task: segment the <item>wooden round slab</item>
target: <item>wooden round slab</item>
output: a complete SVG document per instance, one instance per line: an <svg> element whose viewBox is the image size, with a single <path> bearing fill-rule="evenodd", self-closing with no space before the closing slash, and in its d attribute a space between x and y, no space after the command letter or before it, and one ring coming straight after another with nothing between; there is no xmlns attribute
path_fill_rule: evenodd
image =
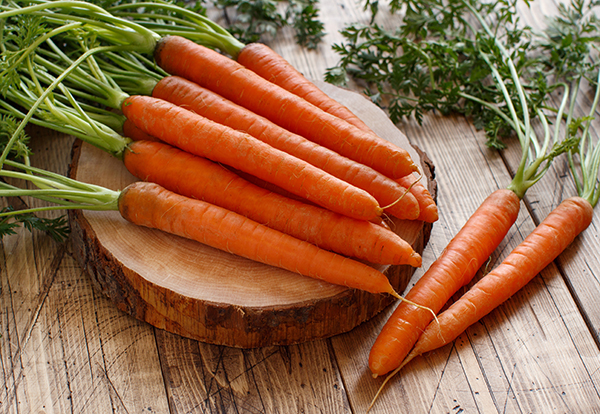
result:
<svg viewBox="0 0 600 414"><path fill-rule="evenodd" d="M394 300L388 295L377 295L333 285L232 255L189 240L150 229L136 226L122 219L119 212L71 211L70 215L74 250L79 263L90 275L95 285L122 310L161 329L203 342L245 348L273 345L287 345L327 337L348 331L377 314ZM119 191L135 180L120 161L87 144L77 143L74 149L71 177ZM410 151L416 163L422 162L431 192L435 191L429 164L423 162L423 155L410 146L406 137L390 122L385 113L365 98L355 93L326 84L319 84L326 92L349 107L381 136ZM417 250L422 253L432 225L416 221L397 220L389 224ZM402 293L414 271L410 266L381 267L397 290Z"/></svg>

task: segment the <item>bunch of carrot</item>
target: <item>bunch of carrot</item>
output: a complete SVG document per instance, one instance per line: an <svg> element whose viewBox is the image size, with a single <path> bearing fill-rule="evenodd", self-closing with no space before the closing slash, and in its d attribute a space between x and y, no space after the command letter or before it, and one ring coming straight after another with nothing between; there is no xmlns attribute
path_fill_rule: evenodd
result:
<svg viewBox="0 0 600 414"><path fill-rule="evenodd" d="M8 164L8 153L27 121L75 135L123 159L126 167L139 178L155 184L139 183L109 196L108 209L118 208L124 218L137 224L162 229L256 260L349 287L398 296L383 273L352 258L374 263L420 266L422 257L407 243L381 223L383 212L405 219L434 221L438 218L435 203L425 188L410 177L418 170L408 152L314 105L249 70L237 62L209 48L179 36L162 36L130 20L119 18L86 1L13 1L1 10L0 18L18 34L17 20L45 25L33 26L39 31L25 50L7 40L3 46L4 53L19 56L16 60L7 59L3 74L18 73L19 78L3 89L2 112L23 120L1 155L0 166ZM80 183L55 184L33 179L44 186L30 194L49 198L63 208L98 208L96 203L79 202L95 191ZM133 64L154 81L140 94L125 93L131 79L119 72L119 66ZM281 195L241 178L238 171L281 188L295 197ZM33 171L24 164L9 164L26 172L17 177L31 179ZM81 39L81 32L89 32L91 41L83 44L70 38L72 32ZM60 196L70 199L65 184L74 196L69 203L58 203ZM151 71L152 57L164 71ZM299 73L291 71L293 76L312 87ZM101 105L120 110L120 114L97 107ZM1 194L22 194L12 187ZM30 69L34 67L44 67L47 73ZM165 71L179 76L165 76ZM212 103L202 107L210 97ZM283 60L272 54L270 59Z"/></svg>

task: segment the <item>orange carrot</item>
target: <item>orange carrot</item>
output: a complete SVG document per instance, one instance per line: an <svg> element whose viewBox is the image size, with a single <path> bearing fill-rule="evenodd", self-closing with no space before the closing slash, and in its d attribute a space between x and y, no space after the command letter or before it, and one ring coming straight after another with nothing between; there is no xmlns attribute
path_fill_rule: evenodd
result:
<svg viewBox="0 0 600 414"><path fill-rule="evenodd" d="M315 206L317 205L297 195L283 189L271 183L265 181L245 172L226 166L222 166L236 175L254 185L289 199L298 201L305 205ZM124 135L132 140L158 142L163 142L160 140L142 131L138 128L129 120L125 120L123 127L123 131ZM386 222L382 216L368 220L369 222L385 228L385 229L392 230Z"/></svg>
<svg viewBox="0 0 600 414"><path fill-rule="evenodd" d="M415 182L416 178L412 175L409 175L397 180L404 187L408 188L417 201L419 208L419 215L417 219L430 223L436 222L439 218L438 208L436 203L428 189L420 182Z"/></svg>
<svg viewBox="0 0 600 414"><path fill-rule="evenodd" d="M259 43L251 43L244 46L236 57L236 61L265 79L281 87L302 98L323 110L354 125L365 132L374 133L363 121L344 105L331 98L303 75L281 56L265 44Z"/></svg>
<svg viewBox="0 0 600 414"><path fill-rule="evenodd" d="M589 226L593 217L593 206L582 197L572 197L565 200L546 217L501 263L481 279L458 300L438 316L438 322L433 322L428 326L403 364L417 356L445 345L453 341L470 326L478 321L516 293L553 261L572 243L575 238Z"/></svg>
<svg viewBox="0 0 600 414"><path fill-rule="evenodd" d="M202 156L247 172L338 213L354 218L367 220L380 216L382 211L375 199L366 192L336 178L297 158L293 157L262 142L249 135L224 126L168 102L147 96L131 96L124 100L122 109L125 116L143 131L154 136L163 141L196 155Z"/></svg>
<svg viewBox="0 0 600 414"><path fill-rule="evenodd" d="M399 178L418 170L407 151L372 134L363 131L332 115L325 112L295 95L274 84L267 81L235 61L215 51L178 36L166 36L161 39L155 51L155 61L168 73L181 76L198 84L266 118L295 133L374 169L391 178Z"/></svg>
<svg viewBox="0 0 600 414"><path fill-rule="evenodd" d="M369 357L369 366L374 376L383 375L398 367L416 342L422 331L433 319L432 312L437 313L457 290L468 283L501 242L518 216L520 199L512 190L500 189L491 194L478 208L437 259L410 290L405 297L407 301L411 301L429 309L418 308L406 302L401 302L387 321L372 347Z"/></svg>
<svg viewBox="0 0 600 414"><path fill-rule="evenodd" d="M226 166L222 166L241 178L259 187L289 199L298 201L306 205L316 206L317 205L297 195L283 189L271 183L265 181L245 172ZM138 128L129 120L125 120L122 129L125 136L135 141L140 141L163 142L157 138L146 133ZM390 230L389 226L385 221L383 217L376 217L368 221ZM144 179L144 177L138 177L139 178Z"/></svg>
<svg viewBox="0 0 600 414"><path fill-rule="evenodd" d="M146 141L161 142L160 140L152 135L147 133L143 131L139 128L129 119L125 119L125 120L122 126L122 132L124 136L129 138L135 141Z"/></svg>
<svg viewBox="0 0 600 414"><path fill-rule="evenodd" d="M404 360L401 365L389 374L376 395L375 400L387 382L409 362L419 355L440 348L453 341L468 328L514 295L554 260L572 243L574 239L590 225L593 217L593 205L587 200L581 197L572 197L565 200L544 219L500 264L481 279L477 283L426 327L412 350Z"/></svg>
<svg viewBox="0 0 600 414"><path fill-rule="evenodd" d="M230 167L225 167L234 173L245 180L261 188L277 194L290 199L295 200L307 205L315 206L317 205L303 198L289 192L277 186L260 179L252 175L239 170L234 169ZM380 216L370 220L367 220L371 223L390 229L389 225L387 224L384 216Z"/></svg>
<svg viewBox="0 0 600 414"><path fill-rule="evenodd" d="M119 198L118 208L123 218L135 224L165 231L169 233L195 240L203 244L253 260L331 283L376 293L388 293L398 297L385 275L369 266L322 249L257 223L238 214L202 201L185 197L169 191L154 183L136 182L125 188Z"/></svg>
<svg viewBox="0 0 600 414"><path fill-rule="evenodd" d="M211 120L244 132L274 147L299 158L321 169L338 178L366 191L377 199L380 206L390 206L385 212L401 219L416 219L419 215L419 205L415 196L399 183L368 167L347 158L289 131L201 86L178 76L169 76L160 80L153 89L152 96L179 105Z"/></svg>
<svg viewBox="0 0 600 414"><path fill-rule="evenodd" d="M321 248L374 263L385 264L421 266L421 258L406 241L391 231L367 221L352 219L318 207L292 200L254 185L222 166L203 158L185 152L163 143L147 141L134 141L124 155L124 164L133 175L141 179L156 183L167 189L190 198L199 199L237 213L264 225L316 245Z"/></svg>

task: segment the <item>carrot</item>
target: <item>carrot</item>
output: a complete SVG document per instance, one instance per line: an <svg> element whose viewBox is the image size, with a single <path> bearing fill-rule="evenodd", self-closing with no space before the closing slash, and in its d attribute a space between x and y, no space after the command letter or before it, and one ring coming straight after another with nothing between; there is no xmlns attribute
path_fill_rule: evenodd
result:
<svg viewBox="0 0 600 414"><path fill-rule="evenodd" d="M419 215L417 219L430 223L436 222L439 218L438 208L436 203L428 189L420 182L415 182L416 179L411 175L408 175L397 180L403 186L408 188L417 201L419 208Z"/></svg>
<svg viewBox="0 0 600 414"><path fill-rule="evenodd" d="M283 189L273 184L260 179L255 176L231 167L220 164L222 167L228 170L252 184L290 199L314 206L317 205L297 195ZM124 136L134 141L142 141L157 142L169 145L157 138L143 131L136 126L130 120L126 119L123 124L122 130ZM370 221L378 223L383 220L383 217L378 217L375 219ZM143 179L143 177L137 177Z"/></svg>
<svg viewBox="0 0 600 414"><path fill-rule="evenodd" d="M225 166L221 166L232 173L254 185L286 198L300 202L304 205L318 206L295 194L293 194L271 183L269 183L243 171L242 171ZM146 133L135 126L131 121L126 119L122 128L125 136L135 141L163 142L157 138ZM379 225L389 230L390 228L381 216L370 220L369 222ZM135 174L139 179L147 179L147 173L142 176ZM143 154L138 150L133 152L137 155ZM173 190L172 185L167 188ZM165 160L166 165L169 160ZM131 172L131 168L128 166ZM165 186L163 181L163 186ZM139 162L143 163L144 161Z"/></svg>
<svg viewBox="0 0 600 414"><path fill-rule="evenodd" d="M143 131L156 137L161 140L186 151L247 172L338 213L354 218L367 220L380 216L382 211L375 199L367 193L324 172L305 162L276 149L246 134L221 125L168 102L147 96L132 96L124 100L122 107L124 115Z"/></svg>
<svg viewBox="0 0 600 414"><path fill-rule="evenodd" d="M129 149L124 155L124 164L133 175L141 179L156 183L169 190L190 198L199 199L237 213L264 225L316 245L321 248L374 263L385 264L420 266L421 258L405 240L389 230L369 222L349 218L319 207L292 200L254 185L225 168L208 160L182 151L163 143L148 141L136 141L130 144Z"/></svg>
<svg viewBox="0 0 600 414"><path fill-rule="evenodd" d="M244 46L236 56L236 61L271 82L306 100L322 110L348 122L365 132L373 133L372 129L368 126L348 108L330 97L291 65L287 60L265 44L259 43L251 43Z"/></svg>
<svg viewBox="0 0 600 414"><path fill-rule="evenodd" d="M233 60L210 49L178 36L166 36L161 39L155 50L155 59L158 65L171 74L178 75L194 82L258 114L295 133L374 169L391 178L399 178L418 170L407 151L374 135L363 131L334 116L323 111L299 97L268 81Z"/></svg>
<svg viewBox="0 0 600 414"><path fill-rule="evenodd" d="M403 364L417 356L445 345L453 341L470 326L482 318L516 293L553 261L572 243L575 238L589 226L593 217L593 207L588 201L580 197L576 196L565 200L556 208L505 258L503 262L483 277L458 300L438 316L438 322L433 322L428 326Z"/></svg>
<svg viewBox="0 0 600 414"><path fill-rule="evenodd" d="M590 225L593 217L593 205L587 200L576 195L561 202L502 262L474 285L470 289L426 327L412 350L405 358L400 366L390 373L380 387L380 391L389 380L393 376L414 358L428 352L442 347L452 342L469 327L506 301L521 289L554 260L572 243L574 239Z"/></svg>
<svg viewBox="0 0 600 414"><path fill-rule="evenodd" d="M461 287L468 283L501 242L518 216L520 199L512 190L500 189L492 193L477 209L436 260L405 296L406 299L429 309L437 314L452 295ZM431 312L414 306L406 302L402 302L397 307L384 326L371 349L369 357L369 366L374 376L382 375L396 368L409 352L423 330L433 318Z"/></svg>
<svg viewBox="0 0 600 414"><path fill-rule="evenodd" d="M135 141L144 141L161 142L160 140L152 135L147 133L139 128L129 119L125 119L122 125L122 132L124 136L129 138Z"/></svg>
<svg viewBox="0 0 600 414"><path fill-rule="evenodd" d="M195 240L203 244L243 257L331 283L367 291L373 293L388 293L398 297L385 275L371 267L320 248L259 224L238 214L202 201L185 197L169 191L154 183L137 182L125 188L119 197L118 207L123 218L137 225L163 230L169 233Z"/></svg>
<svg viewBox="0 0 600 414"><path fill-rule="evenodd" d="M101 211L119 211L124 219L134 224L167 232L249 259L327 282L373 293L388 293L400 299L384 274L366 264L344 257L260 224L241 215L203 201L186 197L170 191L157 184L139 181L129 185L119 192L100 186L86 183L21 163L5 160L12 170L0 169L0 176L23 180L31 184L28 188L20 188L7 184L0 190L0 197L29 196L46 201L52 205L27 209L16 212L1 212L0 217L18 213L23 214L52 209L81 209Z"/></svg>
<svg viewBox="0 0 600 414"><path fill-rule="evenodd" d="M199 85L178 76L169 76L160 80L153 89L152 96L179 105L211 120L247 133L274 147L299 158L325 171L338 178L366 191L377 199L380 206L389 206L385 212L398 218L411 220L419 218L419 205L413 193L408 193L406 187L368 167L351 160L287 130Z"/></svg>
<svg viewBox="0 0 600 414"><path fill-rule="evenodd" d="M370 128L347 108L330 98L299 72L282 57L266 45L259 43L244 44L223 28L204 16L173 4L145 2L141 4L137 2L119 2L118 5L107 6L107 11L116 15L130 20L156 31L162 35L166 33L177 33L195 42L220 51L231 56L238 62L267 80L301 97L327 112L345 120L366 131L371 132Z"/></svg>
<svg viewBox="0 0 600 414"><path fill-rule="evenodd" d="M561 131L560 122L556 123L554 134L550 132L548 121L543 110L537 113L543 126L543 137L538 137L531 122L530 111L523 86L517 70L510 70L506 80L494 63L486 55L481 54L492 74L495 84L501 92L510 117L503 113L497 114L511 126L519 139L521 150L521 159L512 181L506 189L497 190L489 196L470 218L437 259L410 290L406 295L407 301L400 303L387 321L372 347L369 356L369 367L375 377L385 374L397 368L409 353L423 331L433 318L431 313L437 314L456 291L468 283L500 243L518 216L520 203L527 190L544 176L555 157L572 149L579 142L569 136L559 142ZM570 95L565 92L556 116L561 121ZM513 69L512 58L501 45L496 43L503 56L503 63ZM505 86L509 81L517 90L517 97L520 108L515 107L513 97ZM408 300L430 310L425 313L422 308L414 309L408 305ZM487 30L483 17L480 21Z"/></svg>

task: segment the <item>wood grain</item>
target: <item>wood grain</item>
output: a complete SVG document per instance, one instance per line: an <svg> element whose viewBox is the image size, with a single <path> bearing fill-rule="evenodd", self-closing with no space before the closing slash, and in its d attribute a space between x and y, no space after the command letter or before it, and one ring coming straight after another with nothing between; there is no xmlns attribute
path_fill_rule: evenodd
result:
<svg viewBox="0 0 600 414"><path fill-rule="evenodd" d="M124 311L156 327L190 338L214 344L246 348L274 345L287 345L322 338L349 331L374 316L392 302L388 295L377 295L333 285L229 254L192 241L128 223L116 212L74 212L70 213L75 253L81 265L91 274L95 284ZM76 179L116 190L124 188L135 179L118 160L90 145L78 144L75 148L71 175ZM427 168L425 179L432 191L435 187L431 175L431 165L420 161L426 157L411 147L407 139L388 119L382 110L358 94L326 84L320 84L325 91L349 106L383 137L410 151L413 159ZM419 252L423 251L432 225L418 221L391 220L389 225ZM403 290L415 269L409 266L378 266L389 278L396 289Z"/></svg>

